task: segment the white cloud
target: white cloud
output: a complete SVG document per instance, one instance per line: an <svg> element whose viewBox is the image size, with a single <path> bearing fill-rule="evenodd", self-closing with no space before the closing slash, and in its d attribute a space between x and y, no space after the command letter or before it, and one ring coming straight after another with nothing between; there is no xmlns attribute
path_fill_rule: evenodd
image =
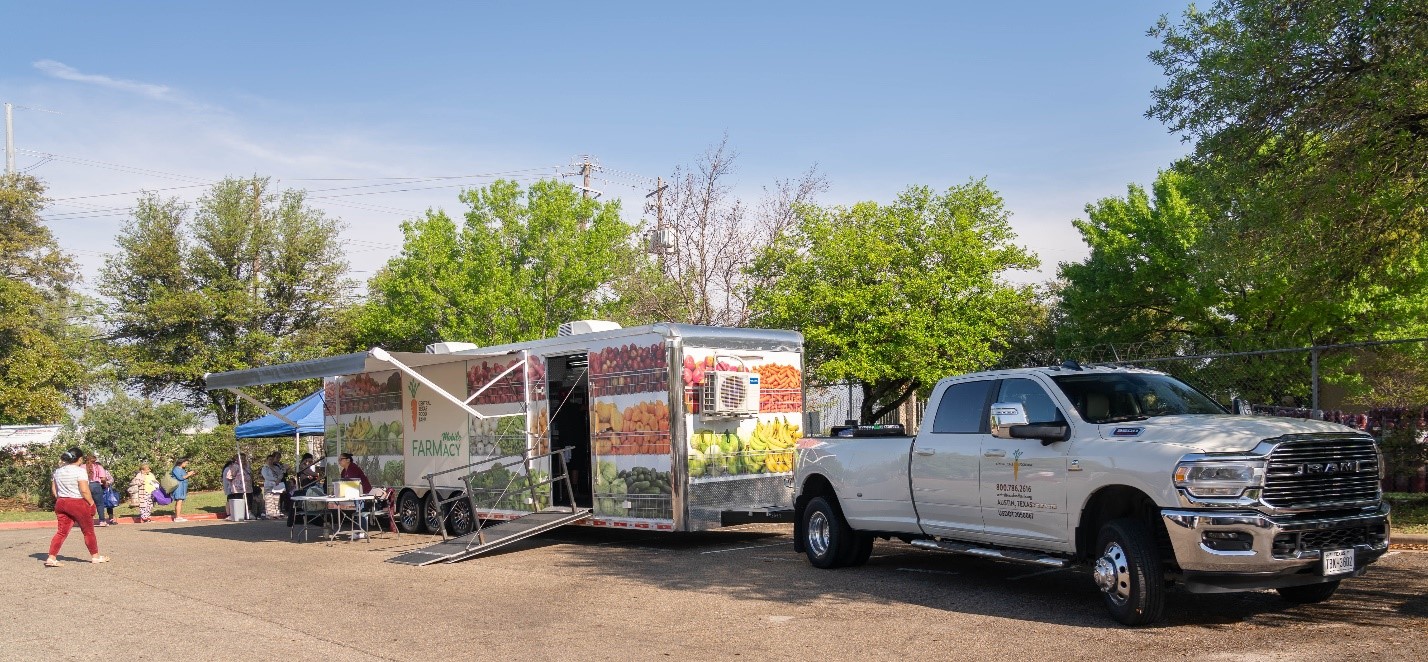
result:
<svg viewBox="0 0 1428 662"><path fill-rule="evenodd" d="M173 89L165 85L122 79L96 74L87 74L61 62L45 59L32 63L35 68L52 77L68 81L84 83L140 95L154 100L180 104L191 107L199 106L177 94Z"/></svg>

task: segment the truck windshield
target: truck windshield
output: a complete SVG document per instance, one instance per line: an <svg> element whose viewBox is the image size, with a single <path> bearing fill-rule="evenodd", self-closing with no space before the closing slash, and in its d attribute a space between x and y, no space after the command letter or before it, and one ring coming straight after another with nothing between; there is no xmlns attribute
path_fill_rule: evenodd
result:
<svg viewBox="0 0 1428 662"><path fill-rule="evenodd" d="M1102 373L1094 374L1053 375L1053 380L1073 404L1082 418L1090 423L1111 423L1146 419L1150 417L1187 414L1223 414L1228 412L1213 400L1186 384L1168 375L1133 373Z"/></svg>

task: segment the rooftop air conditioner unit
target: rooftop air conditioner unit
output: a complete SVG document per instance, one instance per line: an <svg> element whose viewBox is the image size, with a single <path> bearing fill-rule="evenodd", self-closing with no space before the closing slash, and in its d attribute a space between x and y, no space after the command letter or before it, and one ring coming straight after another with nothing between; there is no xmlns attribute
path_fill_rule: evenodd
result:
<svg viewBox="0 0 1428 662"><path fill-rule="evenodd" d="M478 345L467 342L440 342L427 345L426 352L432 354L452 354L477 349Z"/></svg>
<svg viewBox="0 0 1428 662"><path fill-rule="evenodd" d="M613 321L597 320L578 320L560 324L557 333L557 337L562 337L595 332L622 329L621 325Z"/></svg>
<svg viewBox="0 0 1428 662"><path fill-rule="evenodd" d="M730 371L707 371L705 376L701 410L704 415L737 417L758 415L759 410L759 394L760 390L759 375L755 373Z"/></svg>

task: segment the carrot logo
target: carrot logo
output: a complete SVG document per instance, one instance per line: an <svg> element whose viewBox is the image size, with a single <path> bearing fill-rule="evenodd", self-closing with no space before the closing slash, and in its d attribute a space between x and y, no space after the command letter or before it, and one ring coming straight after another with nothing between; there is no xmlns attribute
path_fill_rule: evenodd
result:
<svg viewBox="0 0 1428 662"><path fill-rule="evenodd" d="M1013 478L1014 482L1019 480L1019 472L1020 464L1019 459L1023 452L1021 449L1017 449L1012 453L1013 461L1012 465L1013 469Z"/></svg>
<svg viewBox="0 0 1428 662"><path fill-rule="evenodd" d="M412 399L410 404L411 410L412 426L412 430L415 431L417 423L418 413L418 402L415 397L421 384L415 380L408 381L407 389Z"/></svg>

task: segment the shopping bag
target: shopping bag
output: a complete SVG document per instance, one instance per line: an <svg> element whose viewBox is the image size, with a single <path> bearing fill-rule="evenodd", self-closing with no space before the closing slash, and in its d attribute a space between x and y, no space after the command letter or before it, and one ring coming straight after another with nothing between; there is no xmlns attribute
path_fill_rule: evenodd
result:
<svg viewBox="0 0 1428 662"><path fill-rule="evenodd" d="M178 488L179 484L178 480L171 474L166 474L160 478L160 488L167 494L171 494Z"/></svg>
<svg viewBox="0 0 1428 662"><path fill-rule="evenodd" d="M173 500L161 489L155 489L151 495L154 503L158 505L169 505Z"/></svg>
<svg viewBox="0 0 1428 662"><path fill-rule="evenodd" d="M114 508L118 507L120 501L119 494L116 490L111 487L104 488L102 504L103 503L106 508Z"/></svg>

